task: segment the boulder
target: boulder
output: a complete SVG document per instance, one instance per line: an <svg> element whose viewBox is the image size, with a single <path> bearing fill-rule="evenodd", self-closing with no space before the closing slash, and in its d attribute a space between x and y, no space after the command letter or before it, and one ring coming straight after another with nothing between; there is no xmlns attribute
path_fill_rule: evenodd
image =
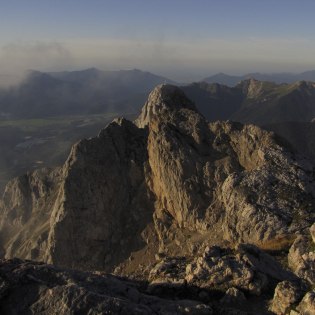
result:
<svg viewBox="0 0 315 315"><path fill-rule="evenodd" d="M301 285L298 283L296 283L288 281L283 281L279 283L278 284L276 288L270 309L270 310L276 314L282 315L283 314L288 314L291 309L301 300L305 291L301 289Z"/></svg>
<svg viewBox="0 0 315 315"><path fill-rule="evenodd" d="M298 305L297 309L301 315L314 315L315 313L315 292L313 291L309 292L303 297L303 298L299 305Z"/></svg>
<svg viewBox="0 0 315 315"><path fill-rule="evenodd" d="M288 259L288 263L290 267L294 272L297 276L307 281L311 285L315 285L315 250L314 252L315 245L310 236L308 235L299 235L291 247L289 251Z"/></svg>

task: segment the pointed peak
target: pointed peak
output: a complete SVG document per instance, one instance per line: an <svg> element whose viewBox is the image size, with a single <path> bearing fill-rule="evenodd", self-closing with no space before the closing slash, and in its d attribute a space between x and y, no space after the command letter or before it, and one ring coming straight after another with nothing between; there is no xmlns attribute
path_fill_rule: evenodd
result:
<svg viewBox="0 0 315 315"><path fill-rule="evenodd" d="M153 117L164 111L169 110L179 110L184 108L196 111L196 108L192 101L188 99L182 90L178 87L173 85L165 84L161 84L156 87L150 94L146 103L142 109L140 116L137 118L136 123L141 128L145 127L150 121Z"/></svg>
<svg viewBox="0 0 315 315"><path fill-rule="evenodd" d="M149 94L148 101L149 102L162 103L166 106L172 108L174 107L178 108L187 107L195 109L194 105L193 105L192 101L189 100L181 89L177 86L169 84L161 84L157 86L153 89L153 91Z"/></svg>

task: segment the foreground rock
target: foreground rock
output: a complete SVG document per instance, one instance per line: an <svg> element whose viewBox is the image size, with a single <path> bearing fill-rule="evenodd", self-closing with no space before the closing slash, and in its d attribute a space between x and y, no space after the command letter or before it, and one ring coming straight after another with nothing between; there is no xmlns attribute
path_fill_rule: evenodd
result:
<svg viewBox="0 0 315 315"><path fill-rule="evenodd" d="M6 261L0 259L0 313L4 315L19 314L41 314L45 315L58 314L62 315L71 314L124 314L128 315L135 314L147 315L154 314L214 314L211 307L200 302L187 300L174 301L148 295L141 292L141 284L120 279L110 275L105 275L79 272L64 270L48 265L15 259Z"/></svg>
<svg viewBox="0 0 315 315"><path fill-rule="evenodd" d="M311 315L315 314L315 295L314 291L315 277L315 254L314 247L315 249L314 232L315 225L314 223L308 231L306 230L304 235L299 235L294 242L289 251L288 260L289 266L298 278L293 281L285 281L278 283L276 288L270 310L279 315L290 313L292 310L292 315L299 314Z"/></svg>
<svg viewBox="0 0 315 315"><path fill-rule="evenodd" d="M297 307L297 310L300 314L305 315L314 315L315 313L315 291L311 291L306 294L303 299Z"/></svg>
<svg viewBox="0 0 315 315"><path fill-rule="evenodd" d="M286 279L296 280L298 278L289 272L284 270L279 263L270 256L252 245L241 245L238 249L234 250L214 246L206 249L202 256L189 258L180 257L166 258L157 263L150 273L149 278L151 284L167 285L188 283L188 285L207 289L214 289L223 291L227 290L227 294L231 296L230 288L234 288L253 295L261 295L262 292L273 286L273 283L279 281Z"/></svg>
<svg viewBox="0 0 315 315"><path fill-rule="evenodd" d="M301 300L305 291L301 287L301 285L297 282L283 281L278 284L275 290L274 296L271 307L271 311L278 315L284 314L288 314Z"/></svg>
<svg viewBox="0 0 315 315"><path fill-rule="evenodd" d="M315 222L310 229L309 233L303 235L299 235L291 247L289 253L288 257L288 261L289 265L296 275L301 278L307 281L310 285L315 286L315 245L314 234Z"/></svg>

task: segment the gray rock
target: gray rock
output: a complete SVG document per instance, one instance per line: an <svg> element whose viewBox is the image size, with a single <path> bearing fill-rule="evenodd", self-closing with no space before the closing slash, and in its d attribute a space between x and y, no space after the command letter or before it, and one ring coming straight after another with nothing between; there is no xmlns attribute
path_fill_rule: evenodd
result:
<svg viewBox="0 0 315 315"><path fill-rule="evenodd" d="M134 314L201 314L208 315L213 314L212 308L199 302L187 300L168 300L148 295L140 292L136 289L137 283L120 279L110 275L98 275L90 273L66 270L39 263L33 263L29 261L16 260L0 260L0 274L6 278L8 288L5 295L0 294L0 311L2 315L21 314L41 314L45 315L56 314L66 315L67 314Z"/></svg>
<svg viewBox="0 0 315 315"><path fill-rule="evenodd" d="M309 235L307 236L303 236L299 235L296 239L289 251L288 260L289 265L296 275L301 278L307 281L309 284L314 285L315 283L315 257L314 244L311 239Z"/></svg>
<svg viewBox="0 0 315 315"><path fill-rule="evenodd" d="M312 239L313 243L315 243L315 222L310 228L310 232Z"/></svg>
<svg viewBox="0 0 315 315"><path fill-rule="evenodd" d="M299 284L288 281L285 281L278 283L277 287L276 287L272 303L270 309L273 313L281 315L282 314L287 314L293 307L296 304L302 299L304 292Z"/></svg>
<svg viewBox="0 0 315 315"><path fill-rule="evenodd" d="M303 298L301 302L298 306L297 309L301 315L314 315L315 313L315 292L313 291L309 292L303 297Z"/></svg>
<svg viewBox="0 0 315 315"><path fill-rule="evenodd" d="M82 140L73 146L68 159L62 168L51 171L45 170L33 172L10 182L0 203L0 253L7 258L16 257L39 260L62 266L88 270L119 270L133 274L137 269L139 274L143 273L138 266L148 266L155 261L154 256L161 250L168 256L193 256L210 241L210 245L228 243L232 246L242 243L252 243L264 249L283 249L291 245L297 232L309 227L314 221L315 190L313 180L313 166L295 153L273 134L255 126L229 122L217 122L209 124L178 87L162 85L153 90L135 124L122 118L113 121L94 138ZM247 274L248 267L244 260L236 260L239 272ZM258 287L265 287L264 272L257 272ZM215 258L223 264L233 264L233 258ZM139 253L135 261L128 258L135 252ZM209 264L201 259L198 266ZM224 281L225 277L218 276L218 281ZM248 262L256 260L250 256Z"/></svg>
<svg viewBox="0 0 315 315"><path fill-rule="evenodd" d="M10 181L6 187L2 202L0 200L0 257L22 257L28 259L32 259L43 260L46 252L47 242L49 230L49 223L51 215L51 208L57 198L59 185L62 177L60 167L54 170L46 169L40 169L16 178Z"/></svg>
<svg viewBox="0 0 315 315"><path fill-rule="evenodd" d="M238 248L243 248L235 251L218 247L209 248L200 256L188 259L179 257L167 258L156 264L151 271L149 277L150 284L166 284L170 285L187 283L187 285L201 288L212 289L214 288L218 290L225 291L232 287L249 292L254 295L259 295L267 288L270 281L276 281L296 278L292 274L284 270L272 257L251 245L243 245Z"/></svg>

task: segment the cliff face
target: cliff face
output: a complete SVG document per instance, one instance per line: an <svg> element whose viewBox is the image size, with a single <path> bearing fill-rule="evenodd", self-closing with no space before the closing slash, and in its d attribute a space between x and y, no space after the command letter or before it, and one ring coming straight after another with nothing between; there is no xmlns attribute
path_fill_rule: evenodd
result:
<svg viewBox="0 0 315 315"><path fill-rule="evenodd" d="M122 119L115 120L99 133L98 137L81 141L74 146L66 163L60 170L35 172L8 183L0 209L1 223L1 247L3 256L36 259L72 268L111 270L115 267L131 265L136 253L149 260L153 253L189 256L209 245L216 244L234 246L240 243L250 243L266 249L285 249L295 240L295 234L309 227L314 220L314 186L313 166L294 153L290 148L272 134L255 126L229 122L208 123L179 88L162 84L153 91L135 123Z"/></svg>
<svg viewBox="0 0 315 315"><path fill-rule="evenodd" d="M44 256L47 248L47 239L50 228L50 223L51 211L58 193L61 176L60 168L53 170L41 169L14 179L7 184L2 201L0 201L0 209L1 213L0 220L0 236L1 242L0 244L1 256L10 257L23 257L29 259L37 259Z"/></svg>
<svg viewBox="0 0 315 315"><path fill-rule="evenodd" d="M267 248L281 248L286 242L290 242L290 236L301 228L308 226L312 221L314 188L313 183L313 167L306 161L300 160L275 136L255 126L228 122L219 122L208 124L204 118L192 107L183 94L179 97L179 91L175 88L173 92L169 91L168 95L174 94L182 106L168 105L167 101L163 102L166 110L155 113L149 109L160 103L160 94L152 93L149 101L144 108L140 117L146 117L138 125L147 124L149 130L148 141L148 155L151 168L150 187L156 197L155 214L156 222L161 223L167 216L169 225L177 228L207 233L217 226L217 234L233 243L248 242ZM159 235L166 227L162 224ZM142 115L151 112L151 117Z"/></svg>
<svg viewBox="0 0 315 315"><path fill-rule="evenodd" d="M69 157L63 168L63 179L59 189L58 197L51 213L49 239L47 251L47 260L58 264L86 269L102 269L106 266L111 266L129 257L131 251L144 245L140 235L152 218L153 208L153 197L146 184L145 174L148 170L148 159L146 150L147 134L145 130L139 129L132 123L123 119L119 119L114 121L95 138L81 141L73 147Z"/></svg>

